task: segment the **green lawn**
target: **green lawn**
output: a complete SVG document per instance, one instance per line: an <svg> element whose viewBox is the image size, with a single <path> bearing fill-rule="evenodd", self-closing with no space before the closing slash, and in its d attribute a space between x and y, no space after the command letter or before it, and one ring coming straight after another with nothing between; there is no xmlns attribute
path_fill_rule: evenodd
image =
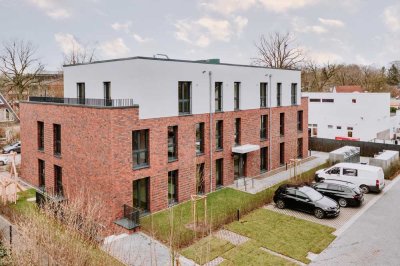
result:
<svg viewBox="0 0 400 266"><path fill-rule="evenodd" d="M196 243L189 247L182 250L181 253L184 256L196 262L197 264L202 265L216 258L222 254L236 247L227 241L215 237L209 236L202 239Z"/></svg>
<svg viewBox="0 0 400 266"><path fill-rule="evenodd" d="M308 252L312 252L317 254L324 250L335 238L332 233L335 229L308 221L277 213L273 211L263 209L259 209L242 218L240 221L233 222L225 227L229 230L257 241L262 246L276 252L306 263L310 262L306 257Z"/></svg>
<svg viewBox="0 0 400 266"><path fill-rule="evenodd" d="M271 202L274 193L278 186L289 181L285 181L272 187L255 194L251 194L228 188L221 189L207 195L207 211L208 223L215 229L236 220L236 213L239 208L241 215L245 214ZM206 236L200 233L196 233L192 230L188 229L187 225L193 222L191 207L191 201L187 201L166 210L149 215L141 219L141 223L142 229L159 240L168 244L172 241L173 246L179 248L185 247L191 244L194 240ZM327 163L302 174L302 179L297 182L312 181L316 170L327 167ZM204 205L199 202L197 207L198 221L204 221ZM173 230L173 236L171 239L171 227Z"/></svg>

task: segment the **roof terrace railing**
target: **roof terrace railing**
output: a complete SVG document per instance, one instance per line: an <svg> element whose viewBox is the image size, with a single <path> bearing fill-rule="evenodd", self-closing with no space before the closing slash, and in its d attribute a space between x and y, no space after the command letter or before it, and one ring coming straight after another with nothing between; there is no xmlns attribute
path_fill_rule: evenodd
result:
<svg viewBox="0 0 400 266"><path fill-rule="evenodd" d="M30 96L29 99L30 102L54 103L62 104L77 105L93 106L100 107L130 107L135 106L133 99L104 99L82 98L64 98L52 97L34 96Z"/></svg>

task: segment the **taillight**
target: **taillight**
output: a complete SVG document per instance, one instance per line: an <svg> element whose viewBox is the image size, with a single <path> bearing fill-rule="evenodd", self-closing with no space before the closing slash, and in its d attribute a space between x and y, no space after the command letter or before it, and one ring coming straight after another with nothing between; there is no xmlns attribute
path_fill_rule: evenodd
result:
<svg viewBox="0 0 400 266"><path fill-rule="evenodd" d="M379 180L376 180L376 187L380 188L379 187Z"/></svg>

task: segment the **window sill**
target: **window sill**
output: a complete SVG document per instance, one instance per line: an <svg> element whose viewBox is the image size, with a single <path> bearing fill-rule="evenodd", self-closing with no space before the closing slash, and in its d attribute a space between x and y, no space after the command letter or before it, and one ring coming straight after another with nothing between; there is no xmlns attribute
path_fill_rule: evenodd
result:
<svg viewBox="0 0 400 266"><path fill-rule="evenodd" d="M223 151L223 148L218 148L214 151L216 152L220 152Z"/></svg>
<svg viewBox="0 0 400 266"><path fill-rule="evenodd" d="M260 174L263 174L268 172L268 170L266 169L262 170L260 170Z"/></svg>
<svg viewBox="0 0 400 266"><path fill-rule="evenodd" d="M177 115L182 116L191 116L194 114L190 113L180 113Z"/></svg>
<svg viewBox="0 0 400 266"><path fill-rule="evenodd" d="M270 140L267 138L260 138L260 141L263 142Z"/></svg>
<svg viewBox="0 0 400 266"><path fill-rule="evenodd" d="M216 185L216 190L220 190L221 189L225 187L222 185Z"/></svg>
<svg viewBox="0 0 400 266"><path fill-rule="evenodd" d="M59 159L60 159L62 158L61 154L54 154L54 158L55 157Z"/></svg>
<svg viewBox="0 0 400 266"><path fill-rule="evenodd" d="M168 163L172 163L178 161L178 158L174 158L176 159L168 159Z"/></svg>
<svg viewBox="0 0 400 266"><path fill-rule="evenodd" d="M133 170L138 170L146 168L150 168L150 165L143 165L139 166L135 166L134 165Z"/></svg>
<svg viewBox="0 0 400 266"><path fill-rule="evenodd" d="M268 107L266 106L260 106L260 109L268 109Z"/></svg>
<svg viewBox="0 0 400 266"><path fill-rule="evenodd" d="M168 207L173 207L179 204L179 202L178 201L174 201L174 202L168 204Z"/></svg>
<svg viewBox="0 0 400 266"><path fill-rule="evenodd" d="M202 156L206 153L203 152L201 153L196 153L196 156Z"/></svg>
<svg viewBox="0 0 400 266"><path fill-rule="evenodd" d="M224 113L224 111L222 110L215 110L215 113Z"/></svg>
<svg viewBox="0 0 400 266"><path fill-rule="evenodd" d="M38 152L44 153L44 149L38 149Z"/></svg>
<svg viewBox="0 0 400 266"><path fill-rule="evenodd" d="M241 111L241 109L234 109L234 111Z"/></svg>

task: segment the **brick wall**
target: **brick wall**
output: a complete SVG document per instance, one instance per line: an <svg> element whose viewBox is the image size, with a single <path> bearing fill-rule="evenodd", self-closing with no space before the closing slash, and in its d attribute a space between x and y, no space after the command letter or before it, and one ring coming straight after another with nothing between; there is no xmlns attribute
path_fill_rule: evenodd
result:
<svg viewBox="0 0 400 266"><path fill-rule="evenodd" d="M46 187L54 187L54 164L63 167L63 183L68 197L72 197L83 189L104 204L105 223L110 223L121 216L123 203L132 205L132 181L150 176L150 208L152 212L166 208L168 204L168 171L179 170L178 179L178 201L189 200L191 195L196 193L196 164L205 163L204 173L206 192L210 191L209 122L209 114L142 120L138 120L139 108L112 108L108 109L61 105L21 103L21 125L22 157L21 176L32 184L38 185L38 158L46 162ZM235 118L241 117L241 144L256 144L262 147L271 146L271 168L279 167L279 143L285 142L285 162L297 156L297 139L303 137L303 155L307 156L308 147L307 118L307 100L302 98L302 104L299 106L217 113L213 114L213 136L215 136L215 120L223 120L223 150L215 152L215 137L213 137L213 186L215 190L215 160L223 157L223 185L233 184L234 178L232 148L234 141L234 124ZM137 170L132 170L132 130L149 129L150 167ZM167 127L178 125L178 161L168 162L167 145ZM196 156L195 147L195 123L204 122L205 150L204 155ZM247 176L256 176L260 174L260 151L255 151L247 154ZM53 123L61 124L62 136L62 153L60 158L53 156ZM271 129L268 140L260 141L260 117L265 114L269 117ZM37 121L43 121L45 125L45 148L43 152L37 150ZM279 116L280 112L285 112L285 135L281 137L279 131ZM303 110L303 132L297 132L297 110Z"/></svg>

